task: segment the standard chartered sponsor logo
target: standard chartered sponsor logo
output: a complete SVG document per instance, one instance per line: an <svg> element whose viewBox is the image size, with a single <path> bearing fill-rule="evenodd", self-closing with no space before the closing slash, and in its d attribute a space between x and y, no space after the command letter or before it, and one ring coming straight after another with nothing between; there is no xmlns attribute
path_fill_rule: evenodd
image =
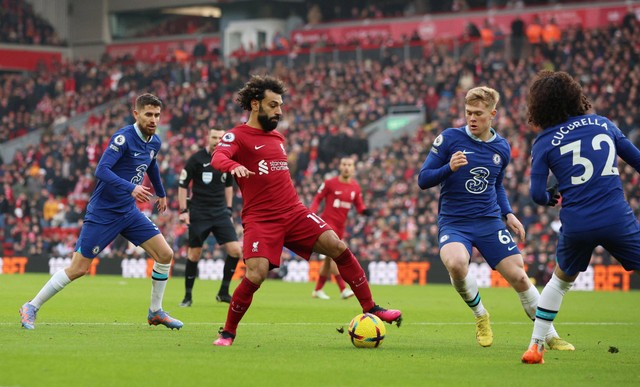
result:
<svg viewBox="0 0 640 387"><path fill-rule="evenodd" d="M275 171L288 170L288 162L286 161L271 161L270 164L270 169L271 171Z"/></svg>
<svg viewBox="0 0 640 387"><path fill-rule="evenodd" d="M264 160L260 160L258 164L259 175L268 174L269 172L268 165L267 167L267 162Z"/></svg>

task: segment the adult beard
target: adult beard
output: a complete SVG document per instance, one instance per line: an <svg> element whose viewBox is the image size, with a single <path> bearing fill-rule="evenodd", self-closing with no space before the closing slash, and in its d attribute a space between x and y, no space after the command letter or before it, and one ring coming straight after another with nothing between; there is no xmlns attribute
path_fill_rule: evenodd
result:
<svg viewBox="0 0 640 387"><path fill-rule="evenodd" d="M259 123L261 124L262 128L265 132L269 132L274 130L277 126L279 121L279 116L277 116L269 117L260 106L260 110L257 118Z"/></svg>

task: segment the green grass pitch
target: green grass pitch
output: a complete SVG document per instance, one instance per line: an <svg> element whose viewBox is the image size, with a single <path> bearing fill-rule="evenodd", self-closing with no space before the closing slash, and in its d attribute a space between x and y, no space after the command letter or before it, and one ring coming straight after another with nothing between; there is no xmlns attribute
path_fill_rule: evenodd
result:
<svg viewBox="0 0 640 387"><path fill-rule="evenodd" d="M256 294L251 308L240 325L233 347L219 348L211 344L226 315L227 305L214 301L218 281L197 281L194 291L194 306L179 309L184 287L182 277L169 280L163 307L186 324L180 331L147 325L146 317L150 294L150 280L103 276L81 278L46 304L39 313L34 332L21 329L18 312L20 305L34 295L50 276L42 274L0 275L0 386L371 386L417 386L640 385L640 292L569 292L556 322L559 333L577 347L575 352L547 351L544 365L524 365L519 361L528 344L533 325L527 320L514 291L510 289L481 289L482 300L491 314L495 339L492 347L482 348L476 344L473 315L451 286L372 286L374 297L381 306L403 309L403 327L387 326L387 337L379 349L357 349L350 344L347 334L338 333L360 310L356 299L340 300L336 284L327 284L326 291L333 299L326 301L310 298L313 285L267 280Z"/></svg>

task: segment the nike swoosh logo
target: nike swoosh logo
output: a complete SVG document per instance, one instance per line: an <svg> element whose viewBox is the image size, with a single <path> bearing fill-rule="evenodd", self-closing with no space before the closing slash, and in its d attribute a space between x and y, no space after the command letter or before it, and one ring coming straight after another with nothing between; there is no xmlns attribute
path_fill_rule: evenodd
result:
<svg viewBox="0 0 640 387"><path fill-rule="evenodd" d="M318 227L323 228L327 225L327 224L326 223L324 224Z"/></svg>
<svg viewBox="0 0 640 387"><path fill-rule="evenodd" d="M205 163L204 162L203 167L206 167L210 165L212 163Z"/></svg>
<svg viewBox="0 0 640 387"><path fill-rule="evenodd" d="M142 153L137 152L135 152L133 153L134 157L140 156L139 155Z"/></svg>
<svg viewBox="0 0 640 387"><path fill-rule="evenodd" d="M254 149L257 150L258 150L265 146L265 145L256 146L258 145L254 146Z"/></svg>
<svg viewBox="0 0 640 387"><path fill-rule="evenodd" d="M464 155L476 153L474 152L463 150L462 152Z"/></svg>
<svg viewBox="0 0 640 387"><path fill-rule="evenodd" d="M518 246L512 246L507 249L510 251L511 251L517 247Z"/></svg>

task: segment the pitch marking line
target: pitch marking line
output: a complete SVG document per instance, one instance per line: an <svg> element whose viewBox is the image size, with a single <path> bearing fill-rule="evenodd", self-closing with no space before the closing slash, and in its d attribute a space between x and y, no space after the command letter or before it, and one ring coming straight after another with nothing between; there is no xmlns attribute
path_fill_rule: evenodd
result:
<svg viewBox="0 0 640 387"><path fill-rule="evenodd" d="M149 325L146 323L113 322L37 322L36 325L59 326L70 326L74 325L91 326L128 326ZM251 322L239 324L242 326L325 326L344 325L350 322L344 322L325 323L301 322L256 323ZM592 326L640 326L640 322L559 322L559 326L575 325ZM427 326L456 325L475 325L475 322L403 322L402 326L412 325ZM492 322L491 325L497 326L502 325L531 325L531 322ZM197 326L225 324L223 322L186 322L185 326L193 325ZM19 319L15 322L0 322L0 326L20 325Z"/></svg>

